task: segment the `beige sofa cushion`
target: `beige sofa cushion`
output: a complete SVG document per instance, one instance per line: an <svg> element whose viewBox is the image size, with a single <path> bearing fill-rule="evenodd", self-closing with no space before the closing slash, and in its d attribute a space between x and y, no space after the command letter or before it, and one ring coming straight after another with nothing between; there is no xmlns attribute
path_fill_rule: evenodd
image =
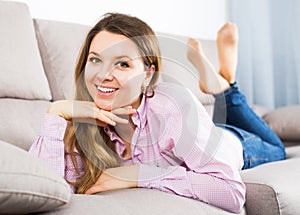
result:
<svg viewBox="0 0 300 215"><path fill-rule="evenodd" d="M204 106L211 118L213 115L215 99L212 95L203 93L199 88L199 73L196 69L188 60L186 56L187 45L187 37L157 32L157 36L160 44L162 61L161 76L161 81L176 83L183 86L189 88L200 101ZM211 62L216 69L220 68L219 67L217 55L217 50L215 41L204 40L200 40L203 49L207 57Z"/></svg>
<svg viewBox="0 0 300 215"><path fill-rule="evenodd" d="M299 141L300 139L300 105L295 105L297 106L288 106L279 108L272 111L264 115L264 119L274 131L282 140L287 141Z"/></svg>
<svg viewBox="0 0 300 215"><path fill-rule="evenodd" d="M0 86L0 97L10 97L28 99L38 99L51 100L51 95L49 85L45 74L39 52L32 21L28 8L25 4L5 1L0 1L0 27L1 31L0 38Z"/></svg>
<svg viewBox="0 0 300 215"><path fill-rule="evenodd" d="M47 109L50 104L50 101L37 100L39 101L16 99L8 98L0 99L0 117L1 121L0 126L0 139L10 143L24 149L27 151L37 137L40 131L42 122Z"/></svg>
<svg viewBox="0 0 300 215"><path fill-rule="evenodd" d="M80 215L85 214L92 215L96 214L111 215L185 215L234 215L234 214L208 204L197 200L152 189L140 188L133 188L131 189L124 189L104 192L94 195L82 195L78 194L72 195L70 203L46 214L49 215ZM245 208L243 208L239 215L246 215Z"/></svg>
<svg viewBox="0 0 300 215"><path fill-rule="evenodd" d="M1 164L0 173L0 214L25 214L35 212L39 212L51 210L65 204L69 201L71 195L69 186L62 177L57 174L32 155L21 149L6 142L0 141L0 166Z"/></svg>
<svg viewBox="0 0 300 215"><path fill-rule="evenodd" d="M243 180L246 184L247 188L246 197L246 206L247 214L251 215L254 214L275 215L286 214L298 214L300 210L299 197L300 190L299 181L300 174L299 170L300 158L300 146L286 148L287 155L287 159L282 161L273 162L261 165L251 169L243 170L241 174Z"/></svg>
<svg viewBox="0 0 300 215"><path fill-rule="evenodd" d="M186 56L186 52L187 48L186 44L187 42L187 37L180 36L157 32L157 36L160 44L161 50L162 63L161 76L163 81L176 83L184 86L191 90L201 102L204 106L212 106L214 103L214 99L212 95L206 94L201 92L199 88L199 72L195 68L188 60ZM218 63L213 59L217 59L217 54L216 43L212 41L200 40L204 51L209 59L215 67L218 70Z"/></svg>
<svg viewBox="0 0 300 215"><path fill-rule="evenodd" d="M60 22L36 19L34 21L35 29L46 74L48 78L54 101L62 99L70 99L74 98L74 71L79 51L87 33L90 27L84 25Z"/></svg>

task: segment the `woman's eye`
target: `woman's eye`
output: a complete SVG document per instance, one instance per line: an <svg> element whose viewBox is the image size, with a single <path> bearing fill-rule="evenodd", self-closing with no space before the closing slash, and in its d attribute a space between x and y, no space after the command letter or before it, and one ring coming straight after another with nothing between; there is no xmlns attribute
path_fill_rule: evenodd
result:
<svg viewBox="0 0 300 215"><path fill-rule="evenodd" d="M90 57L89 60L89 61L93 63L98 63L102 61L98 58L94 57Z"/></svg>
<svg viewBox="0 0 300 215"><path fill-rule="evenodd" d="M128 68L129 67L128 63L124 61L119 61L121 62L116 63L116 67L117 66L124 68Z"/></svg>

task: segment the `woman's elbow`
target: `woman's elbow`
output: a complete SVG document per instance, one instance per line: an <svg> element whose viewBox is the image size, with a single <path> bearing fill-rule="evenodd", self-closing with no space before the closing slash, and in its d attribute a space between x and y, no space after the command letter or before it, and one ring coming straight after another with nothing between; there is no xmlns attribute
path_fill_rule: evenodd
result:
<svg viewBox="0 0 300 215"><path fill-rule="evenodd" d="M226 200L231 203L229 204L227 204L227 210L233 213L240 213L245 203L246 197L245 199L246 194L245 185L237 187L231 189L230 192L229 198Z"/></svg>

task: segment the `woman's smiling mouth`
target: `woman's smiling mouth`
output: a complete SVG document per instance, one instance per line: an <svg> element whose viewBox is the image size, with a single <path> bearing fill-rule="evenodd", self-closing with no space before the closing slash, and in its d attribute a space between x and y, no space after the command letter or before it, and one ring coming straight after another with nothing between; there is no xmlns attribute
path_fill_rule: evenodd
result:
<svg viewBox="0 0 300 215"><path fill-rule="evenodd" d="M108 87L100 86L96 85L97 90L98 94L102 95L109 96L111 95L119 89L120 88L116 88Z"/></svg>

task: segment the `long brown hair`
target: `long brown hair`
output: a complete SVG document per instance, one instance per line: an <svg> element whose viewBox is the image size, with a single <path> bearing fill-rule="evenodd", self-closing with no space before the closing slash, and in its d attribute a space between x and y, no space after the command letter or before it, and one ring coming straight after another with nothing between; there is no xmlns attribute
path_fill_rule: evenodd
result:
<svg viewBox="0 0 300 215"><path fill-rule="evenodd" d="M84 81L84 70L87 60L90 46L93 39L100 31L106 31L125 36L133 41L137 45L144 63L146 67L155 66L155 70L149 86L153 86L157 81L161 62L159 44L154 32L145 22L135 17L123 14L115 13L108 13L89 31L81 50L75 70L75 75L76 93L75 100L93 101L92 97L89 94ZM69 127L64 140L69 144L69 148L72 162L79 174L78 166L74 152L75 147L77 149L82 159L84 167L84 175L75 182L68 182L76 187L76 193L84 193L88 188L94 184L104 169L119 166L119 158L116 154L114 145L104 131L103 127L89 124L79 123L73 122L73 125Z"/></svg>

